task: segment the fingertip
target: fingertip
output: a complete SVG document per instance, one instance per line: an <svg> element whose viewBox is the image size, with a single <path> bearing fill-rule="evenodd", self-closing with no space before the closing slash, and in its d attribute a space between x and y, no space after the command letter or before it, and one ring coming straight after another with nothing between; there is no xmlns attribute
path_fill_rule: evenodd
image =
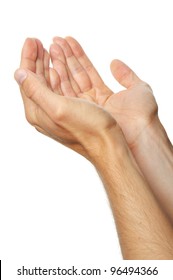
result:
<svg viewBox="0 0 173 280"><path fill-rule="evenodd" d="M35 42L35 38L29 37L28 36L25 40L25 43L30 42Z"/></svg>
<svg viewBox="0 0 173 280"><path fill-rule="evenodd" d="M60 41L64 40L62 37L56 36L54 38L53 36L53 41L54 43L58 43Z"/></svg>
<svg viewBox="0 0 173 280"><path fill-rule="evenodd" d="M38 42L42 43L39 41L39 39L32 37L28 37L25 39L24 46L28 45L26 46L29 46L29 48L36 48L37 46L37 42Z"/></svg>
<svg viewBox="0 0 173 280"><path fill-rule="evenodd" d="M58 45L56 43L52 43L50 46L49 51L51 53L56 53L57 47Z"/></svg>
<svg viewBox="0 0 173 280"><path fill-rule="evenodd" d="M82 48L80 44L75 38L71 36L67 36L66 38L65 36L65 39L67 42L72 48L76 47L80 48L78 47Z"/></svg>
<svg viewBox="0 0 173 280"><path fill-rule="evenodd" d="M26 70L22 69L20 69L20 68L16 70L14 74L14 77L17 82L20 86L22 85L24 81L27 77L28 74Z"/></svg>
<svg viewBox="0 0 173 280"><path fill-rule="evenodd" d="M67 36L66 35L65 40L69 41L73 41L73 42L77 40L73 37L71 36Z"/></svg>
<svg viewBox="0 0 173 280"><path fill-rule="evenodd" d="M130 68L128 66L118 59L114 59L111 63L110 68L113 76L121 85L126 87L126 88L130 86L131 82L131 75L130 75L132 72Z"/></svg>
<svg viewBox="0 0 173 280"><path fill-rule="evenodd" d="M36 63L35 65L38 55L38 49L36 40L33 38L26 38L22 49L21 58L20 66L21 68L25 68L31 70L31 71L35 71L36 65Z"/></svg>
<svg viewBox="0 0 173 280"><path fill-rule="evenodd" d="M113 59L110 65L111 70L112 69L116 67L116 68L121 65L125 65L121 60L117 59Z"/></svg>
<svg viewBox="0 0 173 280"><path fill-rule="evenodd" d="M140 79L130 67L120 60L116 59L114 59L111 63L111 71L114 77L120 84L126 88L128 88L132 86L137 83L139 83Z"/></svg>

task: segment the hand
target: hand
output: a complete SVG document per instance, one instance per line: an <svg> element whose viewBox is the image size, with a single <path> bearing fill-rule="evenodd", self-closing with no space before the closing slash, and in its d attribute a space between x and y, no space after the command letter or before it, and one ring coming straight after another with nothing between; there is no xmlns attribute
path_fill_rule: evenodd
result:
<svg viewBox="0 0 173 280"><path fill-rule="evenodd" d="M25 107L26 117L30 124L36 127L37 130L46 135L71 148L92 161L92 157L99 156L101 149L102 151L103 140L109 133L113 129L117 131L117 135L122 138L121 132L112 116L100 107L93 103L73 96L62 96L63 87L65 83L59 79L57 72L53 69L49 69L49 54L43 47L41 43L38 39L27 39L23 47L21 61L20 69L15 72L15 77L18 82L19 83ZM122 141L120 138L120 144Z"/></svg>
<svg viewBox="0 0 173 280"><path fill-rule="evenodd" d="M111 70L113 75L118 82L127 89L119 92L120 93L115 94L107 87L77 41L69 36L65 39L58 37L54 37L54 43L49 50L54 68L58 73L62 82L64 94L66 95L82 97L82 98L93 102L101 106L109 112L117 121L123 131L129 146L132 147L136 142L140 133L144 131L146 127L152 123L153 119L157 118L157 105L149 85L142 81L129 67L119 60L114 60L111 65Z"/></svg>

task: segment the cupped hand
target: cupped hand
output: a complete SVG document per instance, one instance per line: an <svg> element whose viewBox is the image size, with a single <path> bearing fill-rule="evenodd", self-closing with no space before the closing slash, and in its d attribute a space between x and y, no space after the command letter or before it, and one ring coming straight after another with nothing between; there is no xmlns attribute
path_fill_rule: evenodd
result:
<svg viewBox="0 0 173 280"><path fill-rule="evenodd" d="M37 39L27 39L24 44L22 52L20 68L15 73L15 77L20 86L24 104L26 116L27 119L37 130L46 135L71 148L84 156L90 160L92 160L92 156L99 155L103 145L102 141L105 135L114 128L119 132L120 138L122 137L121 132L112 116L99 106L90 101L75 97L76 95L69 91L70 84L63 80L63 67L58 67L61 73L60 78L55 70L49 68L49 54L43 47L42 43ZM66 88L69 94L68 95L63 94ZM76 91L78 88L76 84Z"/></svg>
<svg viewBox="0 0 173 280"><path fill-rule="evenodd" d="M154 118L157 118L157 105L150 86L139 78L128 66L119 60L114 60L111 64L111 70L114 77L120 84L126 88L126 89L115 94L106 86L98 73L80 45L74 38L70 37L65 38L55 37L53 43L50 48L50 54L54 69L56 70L59 75L61 82L61 87L63 95L68 96L76 96L90 101L102 107L112 115L118 123L123 131L129 146L132 147L137 141L139 134L143 132L147 126L151 124Z"/></svg>

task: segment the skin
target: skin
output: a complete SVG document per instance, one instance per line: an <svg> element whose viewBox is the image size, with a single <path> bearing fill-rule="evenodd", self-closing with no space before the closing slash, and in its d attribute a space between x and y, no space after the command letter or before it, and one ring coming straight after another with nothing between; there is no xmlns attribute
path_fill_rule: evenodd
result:
<svg viewBox="0 0 173 280"><path fill-rule="evenodd" d="M40 41L36 39L27 39L23 47L20 68L15 73L15 78L20 87L25 109L27 121L39 131L83 155L95 165L98 173L102 180L108 195L115 220L122 250L123 259L173 259L173 247L172 243L173 233L173 229L169 221L157 202L144 178L139 171L135 161L127 144L121 129L111 114L95 103L83 98L72 76L70 83L79 92L72 96L69 92L69 86L68 82L60 72L63 73L63 66L59 68L59 77L55 70L49 68L49 58Z"/></svg>
<svg viewBox="0 0 173 280"><path fill-rule="evenodd" d="M126 89L115 94L106 86L91 62L78 42L74 39L70 37L65 38L55 37L50 48L50 53L53 66L59 75L62 83L67 86L62 88L66 95L79 97L91 101L100 106L110 113L120 126L123 132L129 147L136 161L162 208L168 216L173 224L173 148L161 123L158 116L158 107L152 92L150 86L139 78L129 67L119 60L114 60L111 64L111 70L114 78Z"/></svg>

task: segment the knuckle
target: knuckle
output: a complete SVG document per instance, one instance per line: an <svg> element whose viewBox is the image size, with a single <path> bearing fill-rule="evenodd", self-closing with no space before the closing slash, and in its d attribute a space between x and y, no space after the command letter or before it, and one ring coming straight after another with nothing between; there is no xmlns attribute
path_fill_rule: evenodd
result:
<svg viewBox="0 0 173 280"><path fill-rule="evenodd" d="M93 69L93 64L92 63L88 63L85 67L85 69L87 72L91 72Z"/></svg>
<svg viewBox="0 0 173 280"><path fill-rule="evenodd" d="M58 62L56 65L56 68L60 77L60 81L63 82L68 81L69 78L65 67L63 63Z"/></svg>
<svg viewBox="0 0 173 280"><path fill-rule="evenodd" d="M36 118L34 113L33 112L32 113L30 109L26 109L25 112L25 116L28 123L33 126L36 126L37 124Z"/></svg>
<svg viewBox="0 0 173 280"><path fill-rule="evenodd" d="M146 83L146 86L152 93L153 91L151 87L148 83Z"/></svg>
<svg viewBox="0 0 173 280"><path fill-rule="evenodd" d="M34 99L34 97L37 91L37 89L34 83L25 83L24 86L24 93L26 93L27 97L31 99Z"/></svg>
<svg viewBox="0 0 173 280"><path fill-rule="evenodd" d="M53 112L53 119L56 124L58 124L62 123L65 119L65 114L63 109L61 108L57 108L57 110Z"/></svg>
<svg viewBox="0 0 173 280"><path fill-rule="evenodd" d="M37 131L38 132L44 134L46 134L43 129L36 125L34 126Z"/></svg>
<svg viewBox="0 0 173 280"><path fill-rule="evenodd" d="M83 70L82 66L80 65L75 67L74 67L73 71L74 75L77 74L81 73Z"/></svg>
<svg viewBox="0 0 173 280"><path fill-rule="evenodd" d="M153 91L151 87L148 83L143 81L144 82L142 82L147 91L151 91L149 92L153 93Z"/></svg>
<svg viewBox="0 0 173 280"><path fill-rule="evenodd" d="M25 115L26 117L27 122L33 126L35 125L35 123L32 117L28 114Z"/></svg>

